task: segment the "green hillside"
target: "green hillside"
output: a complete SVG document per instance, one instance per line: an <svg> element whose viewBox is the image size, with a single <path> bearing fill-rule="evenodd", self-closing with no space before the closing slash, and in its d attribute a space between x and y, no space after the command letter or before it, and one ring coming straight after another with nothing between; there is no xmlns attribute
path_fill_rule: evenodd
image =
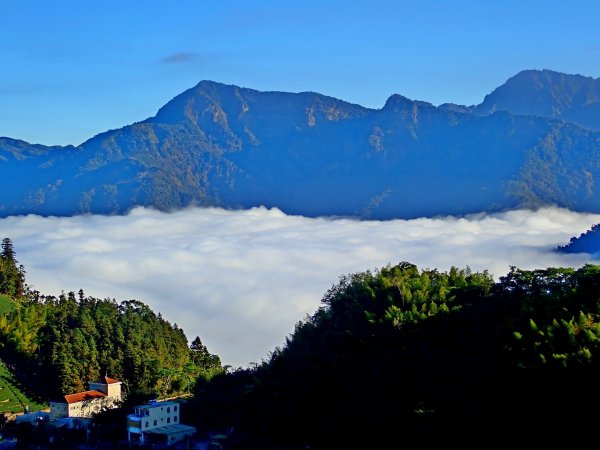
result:
<svg viewBox="0 0 600 450"><path fill-rule="evenodd" d="M32 395L26 393L24 387L19 381L17 376L8 368L4 362L0 359L0 413L22 413L27 406L30 412L47 408L48 404ZM0 316L6 316L16 310L16 302L10 297L0 293Z"/></svg>
<svg viewBox="0 0 600 450"><path fill-rule="evenodd" d="M123 382L131 393L159 397L165 397L189 393L198 377L208 378L223 370L218 356L209 353L198 336L189 344L183 329L165 320L140 301L129 300L118 303L113 299L101 299L85 296L83 291L63 293L57 298L26 289L24 268L18 265L11 238L3 238L0 256L0 360L3 364L0 374L0 411L20 412L28 404L30 411L46 406L24 392L34 392L39 398L50 399L69 393L87 390L87 382L107 373Z"/></svg>
<svg viewBox="0 0 600 450"><path fill-rule="evenodd" d="M24 388L18 380L18 379L0 359L0 413L22 413L27 406L30 413L31 412L48 408L48 404L32 395L25 393Z"/></svg>

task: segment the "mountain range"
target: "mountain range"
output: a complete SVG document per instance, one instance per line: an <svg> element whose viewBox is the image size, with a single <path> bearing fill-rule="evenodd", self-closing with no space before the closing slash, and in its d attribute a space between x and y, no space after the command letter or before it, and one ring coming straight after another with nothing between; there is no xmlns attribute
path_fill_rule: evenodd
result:
<svg viewBox="0 0 600 450"><path fill-rule="evenodd" d="M0 216L33 214L66 216L86 213L121 214L138 205L169 211L193 205L231 208L276 207L287 213L308 216L344 216L379 219L408 218L555 205L578 211L600 212L600 193L596 180L600 179L600 79L544 70L524 70L487 95L480 105L432 104L393 94L381 109L371 109L316 93L263 92L206 80L179 95L158 110L154 117L97 135L78 146L44 146L0 136Z"/></svg>

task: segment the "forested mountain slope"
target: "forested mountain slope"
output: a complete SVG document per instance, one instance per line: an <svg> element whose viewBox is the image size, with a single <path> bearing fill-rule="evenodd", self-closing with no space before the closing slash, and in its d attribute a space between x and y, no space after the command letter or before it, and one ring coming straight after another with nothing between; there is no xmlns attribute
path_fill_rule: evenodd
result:
<svg viewBox="0 0 600 450"><path fill-rule="evenodd" d="M600 372L600 266L586 265L578 269L562 268L528 271L515 268L495 283L488 274L453 268L448 272L419 268L407 262L379 270L348 275L325 294L319 311L299 323L283 348L277 349L268 361L253 369L215 377L208 383L197 384L197 423L225 429L233 425L232 448L274 449L381 448L477 448L493 446L523 446L590 445L596 442L594 406L600 399L597 383Z"/></svg>
<svg viewBox="0 0 600 450"><path fill-rule="evenodd" d="M600 224L596 224L589 230L577 237L572 237L568 243L557 247L557 251L564 253L589 253L593 258L598 259L600 258Z"/></svg>
<svg viewBox="0 0 600 450"><path fill-rule="evenodd" d="M153 118L95 136L78 147L46 147L0 137L0 215L28 214L69 215L84 213L123 213L135 205L151 206L166 211L191 205L245 208L261 205L280 208L287 213L309 216L352 216L362 218L407 218L445 214L457 214L553 204L581 211L600 211L600 194L597 181L600 174L600 134L595 125L595 82L580 83L580 76L531 71L514 78L545 79L540 92L539 83L510 81L477 107L439 107L393 94L381 109L369 109L316 93L263 92L204 80L163 106ZM534 96L550 92L552 98L561 98L562 112L558 114L554 102L546 109L523 110L508 99L525 97L524 91ZM588 106L575 115L588 117L590 123L573 119L566 113L582 102L583 95Z"/></svg>
<svg viewBox="0 0 600 450"><path fill-rule="evenodd" d="M209 378L223 370L218 356L209 353L198 336L190 343L183 330L175 324L171 324L139 300L127 300L119 303L112 299L99 299L87 296L82 291L62 293L57 297L44 295L27 287L24 268L18 264L11 240L6 237L2 243L2 253L0 257L0 295L12 298L15 306L0 314L0 357L18 378L19 382L43 398L50 399L74 392L86 390L88 382L107 374L123 382L126 394L134 394L159 397L190 392L198 378Z"/></svg>
<svg viewBox="0 0 600 450"><path fill-rule="evenodd" d="M570 75L548 70L525 70L512 77L504 84L485 97L484 101L472 109L473 113L486 115L498 111L508 111L514 114L538 116L559 119L577 124L583 127L594 130L600 130L600 80L579 75Z"/></svg>

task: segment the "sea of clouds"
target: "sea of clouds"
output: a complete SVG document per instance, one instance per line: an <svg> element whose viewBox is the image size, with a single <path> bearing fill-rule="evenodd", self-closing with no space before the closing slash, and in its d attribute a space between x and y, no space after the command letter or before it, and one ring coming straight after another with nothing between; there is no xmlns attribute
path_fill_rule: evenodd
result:
<svg viewBox="0 0 600 450"><path fill-rule="evenodd" d="M178 323L190 341L198 335L210 352L220 355L222 363L236 368L262 361L293 332L295 324L317 309L325 292L338 282L341 275L379 268L404 261L414 263L420 268L447 270L453 266L479 271L488 270L496 281L514 266L524 269L545 268L554 266L577 267L593 261L589 255L558 254L552 250L600 222L600 215L575 213L564 209L518 210L496 214L383 221L367 221L289 216L276 209L256 208L239 212L213 208L195 208L169 213L138 207L125 216L86 215L64 218L29 215L0 219L0 238L12 238L18 261L25 266L29 286L48 296L83 289L86 295L120 301L136 299L145 303L171 323Z"/></svg>

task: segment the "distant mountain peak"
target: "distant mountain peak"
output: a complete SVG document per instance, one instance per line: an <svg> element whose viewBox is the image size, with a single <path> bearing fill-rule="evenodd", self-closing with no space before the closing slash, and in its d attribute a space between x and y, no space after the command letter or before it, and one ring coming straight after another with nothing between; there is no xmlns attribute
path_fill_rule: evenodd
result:
<svg viewBox="0 0 600 450"><path fill-rule="evenodd" d="M508 80L523 78L527 77L534 78L544 77L548 79L566 79L573 78L585 80L594 80L594 77L585 76L578 74L569 74L549 69L524 69L513 76Z"/></svg>
<svg viewBox="0 0 600 450"><path fill-rule="evenodd" d="M276 207L289 214L351 216L366 218L405 218L445 214L454 215L516 207L552 204L583 211L600 211L600 166L600 134L589 130L600 129L600 105L597 80L545 71L522 71L489 95L481 105L465 107L451 104L436 106L397 94L391 95L381 109L368 108L311 91L300 92L260 91L205 79L166 103L153 118L99 134L77 147L40 147L0 137L0 216L29 213L58 215L123 212L141 204L167 211L191 205L243 208L258 206ZM570 121L581 126L560 126L559 120Z"/></svg>
<svg viewBox="0 0 600 450"><path fill-rule="evenodd" d="M600 130L600 79L578 75L566 74L547 69L538 70L528 69L520 72L510 78L503 84L487 95L482 103L474 107L472 111L476 114L487 115L497 111L507 111L513 114L538 116L568 121L593 130Z"/></svg>
<svg viewBox="0 0 600 450"><path fill-rule="evenodd" d="M387 108L412 104L413 100L410 99L402 95L398 94L392 94L387 100L384 106L384 109Z"/></svg>
<svg viewBox="0 0 600 450"><path fill-rule="evenodd" d="M424 107L435 107L430 103L426 102L417 100L413 100L399 94L392 94L387 100L382 110L398 109L400 110L415 107L413 106Z"/></svg>
<svg viewBox="0 0 600 450"><path fill-rule="evenodd" d="M440 104L438 107L439 109L447 111L457 113L455 112L462 113L467 113L471 112L474 107L470 106L460 105L452 103L443 103L445 104Z"/></svg>

